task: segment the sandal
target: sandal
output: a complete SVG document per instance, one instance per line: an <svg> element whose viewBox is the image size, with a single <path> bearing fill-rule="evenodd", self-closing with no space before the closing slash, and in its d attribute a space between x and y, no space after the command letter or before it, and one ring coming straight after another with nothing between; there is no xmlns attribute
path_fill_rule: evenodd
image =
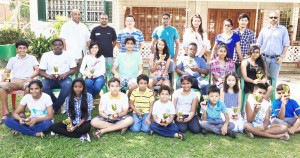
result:
<svg viewBox="0 0 300 158"><path fill-rule="evenodd" d="M290 137L288 133L286 133L280 137L281 140L288 141Z"/></svg>
<svg viewBox="0 0 300 158"><path fill-rule="evenodd" d="M148 133L148 135L152 136L154 133L153 129L152 131L151 129Z"/></svg>
<svg viewBox="0 0 300 158"><path fill-rule="evenodd" d="M17 136L21 134L21 132L17 131L13 130L15 131L12 131L12 135L15 136Z"/></svg>
<svg viewBox="0 0 300 158"><path fill-rule="evenodd" d="M185 140L185 135L182 133L178 133L178 139L183 140L181 141Z"/></svg>
<svg viewBox="0 0 300 158"><path fill-rule="evenodd" d="M93 136L97 139L100 139L98 138L102 137L103 134L102 134L100 129L97 130L93 132Z"/></svg>
<svg viewBox="0 0 300 158"><path fill-rule="evenodd" d="M121 131L121 135L124 135L126 132L128 128L126 127L127 128L123 128Z"/></svg>
<svg viewBox="0 0 300 158"><path fill-rule="evenodd" d="M1 125L4 121L5 123L5 120L11 116L11 113L6 113L8 114L3 114L1 120L0 119L0 123Z"/></svg>
<svg viewBox="0 0 300 158"><path fill-rule="evenodd" d="M44 138L44 136L45 136L43 132L37 132L35 136L38 137Z"/></svg>

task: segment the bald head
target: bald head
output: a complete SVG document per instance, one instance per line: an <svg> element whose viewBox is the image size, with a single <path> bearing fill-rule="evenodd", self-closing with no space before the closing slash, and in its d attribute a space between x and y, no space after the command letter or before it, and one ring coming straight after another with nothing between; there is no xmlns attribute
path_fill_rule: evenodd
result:
<svg viewBox="0 0 300 158"><path fill-rule="evenodd" d="M71 12L71 17L74 22L79 23L80 22L81 14L79 10L77 9L73 9Z"/></svg>
<svg viewBox="0 0 300 158"><path fill-rule="evenodd" d="M269 14L270 24L273 26L277 26L278 25L279 17L279 13L274 11Z"/></svg>

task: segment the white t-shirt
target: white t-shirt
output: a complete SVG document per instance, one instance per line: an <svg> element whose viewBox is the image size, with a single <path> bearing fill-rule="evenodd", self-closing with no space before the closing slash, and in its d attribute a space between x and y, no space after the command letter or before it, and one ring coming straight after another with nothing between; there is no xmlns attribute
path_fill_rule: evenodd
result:
<svg viewBox="0 0 300 158"><path fill-rule="evenodd" d="M85 54L86 50L86 43L90 38L90 33L86 25L82 23L78 23L78 24L72 20L70 20L62 26L61 30L60 37L61 38L65 39L66 43L66 50L72 54L75 59L81 59L82 57L82 50Z"/></svg>
<svg viewBox="0 0 300 158"><path fill-rule="evenodd" d="M19 55L15 55L17 56L15 57L10 58L6 67L6 69L8 69L12 71L12 76L13 78L22 79L28 79L34 72L34 66L38 66L39 64L35 56L34 56L27 54L26 55L24 58L19 58Z"/></svg>
<svg viewBox="0 0 300 158"><path fill-rule="evenodd" d="M184 48L188 47L189 44L193 42L197 44L197 51L196 56L199 56L203 48L208 45L209 41L208 40L207 34L205 31L203 34L203 40L201 36L198 32L194 32L191 28L189 28L184 32L183 39L183 44L182 42Z"/></svg>
<svg viewBox="0 0 300 158"><path fill-rule="evenodd" d="M27 106L29 109L31 113L30 119L31 118L38 118L45 117L47 114L47 107L52 106L53 103L52 102L51 97L47 94L43 92L39 100L34 100L31 94L27 94L22 98L20 102L21 106Z"/></svg>
<svg viewBox="0 0 300 158"><path fill-rule="evenodd" d="M115 113L112 108L112 105L115 104L116 104L117 110L116 112L118 113L122 112L125 107L127 109L129 106L128 102L128 98L126 94L119 92L119 94L117 98L112 97L110 92L109 92L105 94L101 97L101 98L99 106L99 111L104 111L104 113L110 115L108 114L113 114Z"/></svg>
<svg viewBox="0 0 300 158"><path fill-rule="evenodd" d="M265 119L265 116L267 111L270 107L270 102L269 102L265 100L263 100L263 102L259 104L261 104L261 108L259 112L256 115L253 121L253 124L262 125ZM254 98L251 96L249 96L248 102L252 111L254 111L255 106L256 102ZM248 117L247 115L246 117Z"/></svg>
<svg viewBox="0 0 300 158"><path fill-rule="evenodd" d="M98 77L105 74L106 70L105 59L103 55L102 55L98 58L92 57L91 55L87 55L85 56L84 57L80 68L80 72L83 74L84 74L86 66L87 66L87 71L89 71L93 69L95 70L94 73L94 75Z"/></svg>
<svg viewBox="0 0 300 158"><path fill-rule="evenodd" d="M73 55L68 52L65 52L65 51L60 55L55 55L53 51L48 52L44 53L41 59L39 68L46 71L47 74L55 74L54 67L54 66L58 66L58 74L62 74L69 71L71 68L75 68L77 66L74 58Z"/></svg>
<svg viewBox="0 0 300 158"><path fill-rule="evenodd" d="M172 102L170 101L166 102L168 103L163 103L159 100L155 102L153 106L153 108L152 115L156 115L158 120L162 120L163 119L163 115L164 113L168 113L169 115L172 114L176 114L175 112L175 108ZM169 118L168 116L167 121Z"/></svg>
<svg viewBox="0 0 300 158"><path fill-rule="evenodd" d="M193 101L197 95L196 94L195 92L191 90L189 94L184 96L180 93L181 89L179 89L174 92L173 97L177 99L177 103L175 107L176 107L176 112L181 111L182 111L184 115L188 115L191 112L192 106Z"/></svg>

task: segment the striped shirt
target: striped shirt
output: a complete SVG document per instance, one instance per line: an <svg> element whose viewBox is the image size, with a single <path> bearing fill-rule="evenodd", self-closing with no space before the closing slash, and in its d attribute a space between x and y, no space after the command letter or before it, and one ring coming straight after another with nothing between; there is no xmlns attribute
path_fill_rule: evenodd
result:
<svg viewBox="0 0 300 158"><path fill-rule="evenodd" d="M242 33L241 33L239 28L238 28L233 31L234 32L238 34L239 34L240 38L240 42L241 50L243 58L245 58L250 50L250 46L251 44L255 44L256 42L256 40L254 32L249 29L244 29L246 30ZM240 60L237 55L235 51L233 59L235 62L236 63L240 63Z"/></svg>
<svg viewBox="0 0 300 158"><path fill-rule="evenodd" d="M149 113L150 106L150 102L154 102L154 98L153 91L147 88L146 88L145 92L141 93L139 90L139 88L136 88L132 93L130 97L130 100L134 102L134 106L140 111L140 109L141 109L143 113Z"/></svg>
<svg viewBox="0 0 300 158"><path fill-rule="evenodd" d="M136 44L134 46L133 52L139 52L139 47L140 43L143 43L144 42L144 38L142 32L140 30L136 29L132 32L128 32L127 29L124 29L120 31L117 38L117 42L120 43L121 47L120 52L125 54L126 50L124 42L127 37L134 37L136 40Z"/></svg>

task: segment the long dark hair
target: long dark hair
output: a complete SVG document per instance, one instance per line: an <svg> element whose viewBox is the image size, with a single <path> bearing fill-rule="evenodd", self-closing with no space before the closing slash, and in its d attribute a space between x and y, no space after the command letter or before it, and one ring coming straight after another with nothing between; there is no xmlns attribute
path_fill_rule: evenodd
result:
<svg viewBox="0 0 300 158"><path fill-rule="evenodd" d="M161 41L163 42L165 46L163 50L163 54L166 55L165 59L163 60L167 61L170 55L169 52L169 48L168 47L165 39L158 39L157 43L156 44L156 49L155 56L157 60L161 59L159 57L159 51L157 45L158 47L158 42Z"/></svg>
<svg viewBox="0 0 300 158"><path fill-rule="evenodd" d="M201 36L202 40L203 38L203 36L204 30L202 26L202 19L200 15L201 14L195 14L191 19L190 24L193 30L193 31L197 31ZM198 30L195 30L195 29L192 23L194 19L195 18L199 18L201 22L199 27Z"/></svg>
<svg viewBox="0 0 300 158"><path fill-rule="evenodd" d="M231 72L225 76L223 87L223 90L225 93L228 92L229 86L227 83L227 79L230 75L231 76L235 77L236 82L234 86L233 87L234 93L238 93L239 91L239 82L237 74L235 72Z"/></svg>
<svg viewBox="0 0 300 158"><path fill-rule="evenodd" d="M228 51L227 45L225 43L221 43L219 44L218 44L216 48L216 53L219 49L224 48L225 48L226 52L227 52L225 58L226 63L230 58Z"/></svg>
<svg viewBox="0 0 300 158"><path fill-rule="evenodd" d="M260 67L263 72L261 73L266 73L266 71L264 70L266 70L263 59L262 58L260 54L259 57L255 60L255 64L259 65L257 66ZM254 51L259 50L260 52L260 47L258 45L254 45L250 47L250 50L248 54L250 57Z"/></svg>
<svg viewBox="0 0 300 158"><path fill-rule="evenodd" d="M70 113L72 121L74 118L75 120L75 114L74 99L76 95L73 86L74 88L75 83L79 82L80 83L82 84L83 88L81 95L81 103L80 107L81 113L81 119L89 117L88 116L88 109L87 96L87 92L84 80L82 78L78 78L73 80L70 92L69 99L69 110L68 112Z"/></svg>
<svg viewBox="0 0 300 158"><path fill-rule="evenodd" d="M98 51L96 55L96 58L98 58L102 55L100 51L100 46L97 44L99 43L97 43L93 41L90 43L89 50L90 51L94 45L97 45L98 47Z"/></svg>

